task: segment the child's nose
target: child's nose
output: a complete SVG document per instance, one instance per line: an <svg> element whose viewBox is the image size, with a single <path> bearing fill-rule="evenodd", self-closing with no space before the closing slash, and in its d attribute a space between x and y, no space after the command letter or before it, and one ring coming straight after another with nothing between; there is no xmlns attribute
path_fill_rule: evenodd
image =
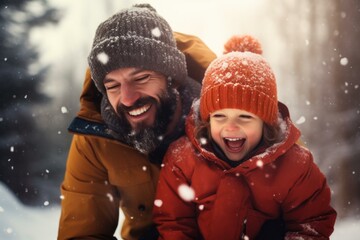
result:
<svg viewBox="0 0 360 240"><path fill-rule="evenodd" d="M228 131L232 131L237 130L239 129L239 125L237 124L235 120L229 120L227 124L226 125L225 129Z"/></svg>

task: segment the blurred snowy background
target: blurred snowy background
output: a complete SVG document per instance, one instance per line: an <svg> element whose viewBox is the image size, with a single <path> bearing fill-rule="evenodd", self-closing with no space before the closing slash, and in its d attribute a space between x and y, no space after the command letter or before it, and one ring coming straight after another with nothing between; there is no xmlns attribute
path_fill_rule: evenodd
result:
<svg viewBox="0 0 360 240"><path fill-rule="evenodd" d="M114 0L2 0L0 4L0 216L0 239L15 239L42 240L55 239L59 214L60 193L59 186L63 177L71 135L65 130L79 108L79 97L87 64L86 59L98 24L119 10L137 3L149 2L168 21L174 30L199 36L218 54L222 53L224 42L234 34L252 34L260 40L263 46L264 56L268 59L277 75L279 98L289 106L293 120L302 131L304 144L313 152L316 162L326 175L333 194L333 204L339 214L334 234L331 239L358 239L360 232L360 49L360 0L284 0L176 0L150 0L146 1Z"/></svg>

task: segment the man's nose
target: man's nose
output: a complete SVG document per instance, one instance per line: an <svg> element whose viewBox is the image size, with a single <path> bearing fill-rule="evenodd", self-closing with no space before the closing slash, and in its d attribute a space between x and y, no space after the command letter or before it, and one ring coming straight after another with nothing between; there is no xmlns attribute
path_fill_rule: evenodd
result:
<svg viewBox="0 0 360 240"><path fill-rule="evenodd" d="M140 95L138 91L137 91L135 87L129 84L123 84L121 87L121 93L120 100L121 104L122 104L129 107L133 105L140 97Z"/></svg>

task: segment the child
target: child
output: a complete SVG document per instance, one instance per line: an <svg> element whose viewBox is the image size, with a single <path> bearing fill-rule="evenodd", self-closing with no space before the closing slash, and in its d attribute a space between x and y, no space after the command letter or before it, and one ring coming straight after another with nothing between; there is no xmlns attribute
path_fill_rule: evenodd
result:
<svg viewBox="0 0 360 240"><path fill-rule="evenodd" d="M336 217L336 212L330 205L330 190L323 175L313 161L310 151L296 143L300 136L300 132L291 121L287 107L278 101L275 77L269 65L261 55L261 46L255 39L249 36L231 38L225 46L227 53L212 62L205 73L200 100L194 103L192 111L187 120L186 127L187 136L179 139L171 145L165 157L158 184L154 210L154 219L160 234L160 239L229 239L328 239L332 232Z"/></svg>

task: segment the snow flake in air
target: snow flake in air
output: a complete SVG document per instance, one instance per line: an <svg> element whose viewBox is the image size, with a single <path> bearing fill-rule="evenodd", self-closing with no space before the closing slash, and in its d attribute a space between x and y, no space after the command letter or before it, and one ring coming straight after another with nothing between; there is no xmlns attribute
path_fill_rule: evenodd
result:
<svg viewBox="0 0 360 240"><path fill-rule="evenodd" d="M161 207L163 205L163 201L159 199L157 199L154 201L154 205L158 207Z"/></svg>
<svg viewBox="0 0 360 240"><path fill-rule="evenodd" d="M111 203L112 201L113 203L114 198L113 198L112 194L108 193L106 195Z"/></svg>
<svg viewBox="0 0 360 240"><path fill-rule="evenodd" d="M207 143L207 139L202 137L203 138L198 139L200 140L200 144L202 145L206 145Z"/></svg>
<svg viewBox="0 0 360 240"><path fill-rule="evenodd" d="M262 160L257 160L256 164L258 168L259 166L260 168L263 167L264 164Z"/></svg>
<svg viewBox="0 0 360 240"><path fill-rule="evenodd" d="M348 59L345 57L344 57L340 59L340 63L342 66L346 66L348 63Z"/></svg>
<svg viewBox="0 0 360 240"><path fill-rule="evenodd" d="M306 119L304 116L301 116L296 122L296 124L300 125L301 124L305 123Z"/></svg>
<svg viewBox="0 0 360 240"><path fill-rule="evenodd" d="M61 108L61 112L64 114L69 112L68 111L66 107L64 106L62 106Z"/></svg>
<svg viewBox="0 0 360 240"><path fill-rule="evenodd" d="M44 201L43 205L46 206L48 206L50 204L49 201Z"/></svg>
<svg viewBox="0 0 360 240"><path fill-rule="evenodd" d="M195 196L195 191L189 186L185 184L181 184L178 188L178 193L181 198L185 201L189 202L193 200L194 200Z"/></svg>
<svg viewBox="0 0 360 240"><path fill-rule="evenodd" d="M155 27L155 28L151 30L151 34L155 37L159 38L161 36L161 32L159 28L157 27Z"/></svg>
<svg viewBox="0 0 360 240"><path fill-rule="evenodd" d="M104 65L105 65L107 64L109 60L109 56L104 52L102 52L97 55L97 59Z"/></svg>

